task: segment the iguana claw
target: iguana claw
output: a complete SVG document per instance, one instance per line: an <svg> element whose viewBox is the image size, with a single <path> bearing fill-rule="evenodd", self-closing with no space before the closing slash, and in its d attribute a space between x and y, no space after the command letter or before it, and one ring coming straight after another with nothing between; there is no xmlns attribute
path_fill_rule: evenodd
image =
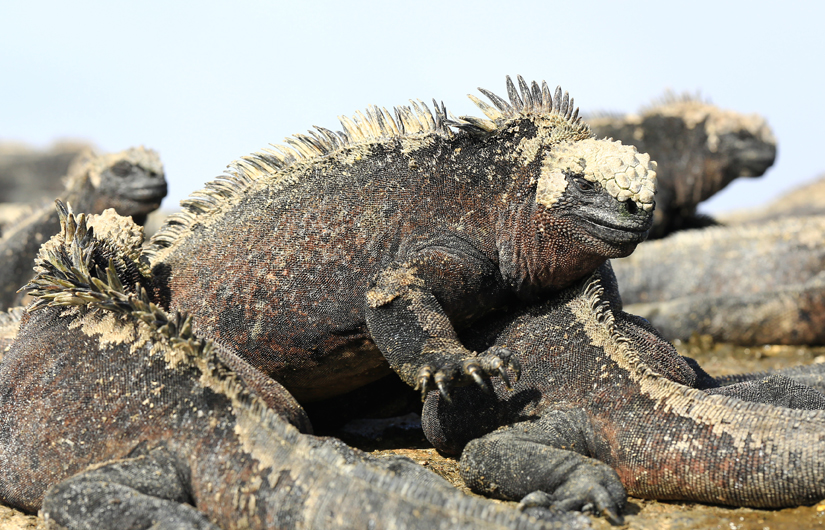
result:
<svg viewBox="0 0 825 530"><path fill-rule="evenodd" d="M465 372L470 374L470 375L478 386L479 386L484 393L489 395L493 393L492 389L485 380L482 374L483 374L482 368L476 363L468 363L465 368Z"/></svg>
<svg viewBox="0 0 825 530"><path fill-rule="evenodd" d="M426 400L427 394L432 391L437 389L446 402L451 403L450 394L453 388L475 383L484 393L493 394L489 379L495 376L500 377L507 389L512 389L510 378L507 372L508 368L512 370L517 382L521 372L521 368L512 351L502 347L493 347L477 356L466 358L459 363L441 361L443 365L435 364L427 364L420 367L415 375L416 389L422 392L422 401Z"/></svg>

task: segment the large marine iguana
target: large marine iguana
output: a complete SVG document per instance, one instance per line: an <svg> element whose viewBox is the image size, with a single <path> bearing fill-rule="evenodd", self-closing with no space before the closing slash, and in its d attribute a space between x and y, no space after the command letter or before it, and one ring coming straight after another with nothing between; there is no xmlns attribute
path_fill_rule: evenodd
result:
<svg viewBox="0 0 825 530"><path fill-rule="evenodd" d="M688 340L694 333L710 335L717 341L747 345L768 344L795 344L810 345L825 344L825 216L782 218L760 224L726 227L713 227L675 234L663 240L644 243L629 257L612 262L627 311L648 319L668 340Z"/></svg>
<svg viewBox="0 0 825 530"><path fill-rule="evenodd" d="M587 119L596 136L610 137L635 146L642 152L647 152L658 164L658 190L656 196L656 210L650 238L660 238L677 230L707 226L714 223L710 218L697 214L697 205L721 190L737 177L759 177L773 164L776 154L776 141L765 119L756 114L744 115L731 110L721 109L695 96L666 93L663 97L640 110L638 114L618 115L602 114Z"/></svg>
<svg viewBox="0 0 825 530"><path fill-rule="evenodd" d="M505 348L474 353L463 346L455 333L491 311L544 298L591 272L609 258L628 255L648 234L654 205L655 167L649 156L619 142L594 139L568 95L518 78L520 92L507 77L508 102L481 88L493 107L471 96L489 119L466 117L448 121L443 103L432 112L423 103L395 109L395 117L376 107L341 121L346 132L335 133L322 128L286 140L292 146L267 149L231 164L229 172L183 203L184 212L171 218L153 237L146 253L154 274L158 299L165 308L191 312L199 332L236 348L241 356L283 384L301 403L339 395L396 371L405 382L426 391L437 388L446 394L454 384L483 383L488 376L505 375L512 358Z"/></svg>
<svg viewBox="0 0 825 530"><path fill-rule="evenodd" d="M825 410L805 410L825 407L825 396L782 375L743 377L724 381L725 387L682 356L644 320L624 312L608 265L546 302L503 316L489 317L460 337L474 349L504 345L516 351L525 375L509 392L496 380L489 395L475 387L456 388L449 403L434 392L426 401L422 423L429 440L441 451L461 455L461 477L477 492L539 505L555 504L568 509L590 504L618 522L627 492L640 498L679 499L740 506L777 507L813 503L825 497Z"/></svg>
<svg viewBox="0 0 825 530"><path fill-rule="evenodd" d="M139 260L142 229L110 211L87 220L62 210L63 231L42 247L37 264L38 275L30 284L36 297L22 321L19 335L0 366L0 501L30 512L39 509L52 529L139 529L342 528L432 529L518 529L583 528L590 525L579 516L532 509L543 521L503 505L462 494L440 478L404 458L377 459L347 447L337 440L311 436L305 414L283 387L251 367L228 348L193 335L190 316L166 313L152 303L145 289L145 270Z"/></svg>
<svg viewBox="0 0 825 530"><path fill-rule="evenodd" d="M143 224L148 213L158 208L167 191L163 168L157 152L140 147L116 153L97 155L89 151L74 162L66 177L65 192L60 198L78 211L90 214L100 213L107 208L113 208L122 215L131 216L139 224ZM32 265L40 246L60 230L59 220L52 202L36 209L5 229L0 244L0 311L22 303L17 291L33 276Z"/></svg>

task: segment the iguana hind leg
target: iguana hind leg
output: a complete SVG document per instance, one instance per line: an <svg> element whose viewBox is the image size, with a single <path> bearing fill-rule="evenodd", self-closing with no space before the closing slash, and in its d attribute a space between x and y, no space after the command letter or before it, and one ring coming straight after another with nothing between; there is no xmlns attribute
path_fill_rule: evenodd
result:
<svg viewBox="0 0 825 530"><path fill-rule="evenodd" d="M69 529L120 530L124 528L139 530L156 530L173 528L177 530L219 530L205 515L188 504L189 494L171 458L162 451L153 451L151 455L114 461L92 467L49 488L44 498L41 511L47 521L48 528Z"/></svg>
<svg viewBox="0 0 825 530"><path fill-rule="evenodd" d="M588 443L581 422L586 420L579 414L556 411L536 421L521 422L503 428L468 443L461 456L460 469L462 477L472 490L484 494L511 500L521 500L522 509L530 510L536 507L560 509L566 511L575 510L592 511L603 514L616 524L622 524L622 510L626 503L627 493L615 471L606 464L586 456Z"/></svg>

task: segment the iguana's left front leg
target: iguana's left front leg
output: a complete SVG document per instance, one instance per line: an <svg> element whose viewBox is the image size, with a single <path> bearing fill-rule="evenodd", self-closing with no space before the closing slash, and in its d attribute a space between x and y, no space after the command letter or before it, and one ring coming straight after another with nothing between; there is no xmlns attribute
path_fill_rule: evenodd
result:
<svg viewBox="0 0 825 530"><path fill-rule="evenodd" d="M460 473L466 484L475 492L504 499L521 501L521 509L544 508L590 511L603 514L614 524L623 524L622 510L626 504L627 494L616 472L606 464L585 455L589 453L584 413L574 411L566 412L556 411L537 420L518 423L500 429L468 443L461 454Z"/></svg>
<svg viewBox="0 0 825 530"><path fill-rule="evenodd" d="M448 400L451 387L475 383L487 391L489 376L500 376L509 387L506 369L511 368L518 379L520 368L518 362L506 347L493 347L482 353L472 352L464 347L458 339L454 326L455 321L472 321L502 304L508 295L495 265L471 248L458 249L450 247L429 247L418 251L402 262L396 262L378 274L367 293L366 321L373 339L391 366L405 382L421 390L424 398L430 390L438 390Z"/></svg>

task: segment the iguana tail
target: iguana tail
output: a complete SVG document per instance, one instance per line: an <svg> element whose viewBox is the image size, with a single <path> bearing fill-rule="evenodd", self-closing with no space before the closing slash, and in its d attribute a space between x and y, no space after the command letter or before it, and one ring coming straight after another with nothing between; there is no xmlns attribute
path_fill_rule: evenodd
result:
<svg viewBox="0 0 825 530"><path fill-rule="evenodd" d="M593 424L605 438L611 440L609 454L604 458L618 473L630 494L646 498L667 499L688 499L704 502L757 507L779 507L813 503L825 498L825 410L801 410L747 401L728 395L712 395L704 391L679 384L661 376L638 357L638 349L629 347L627 342L619 341L614 348L606 348L615 362L628 373L628 402L617 407L615 402L594 405ZM617 336L621 338L622 312L616 315ZM793 381L785 379L779 385L796 385ZM777 388L790 394L799 389ZM802 392L816 393L803 387Z"/></svg>

